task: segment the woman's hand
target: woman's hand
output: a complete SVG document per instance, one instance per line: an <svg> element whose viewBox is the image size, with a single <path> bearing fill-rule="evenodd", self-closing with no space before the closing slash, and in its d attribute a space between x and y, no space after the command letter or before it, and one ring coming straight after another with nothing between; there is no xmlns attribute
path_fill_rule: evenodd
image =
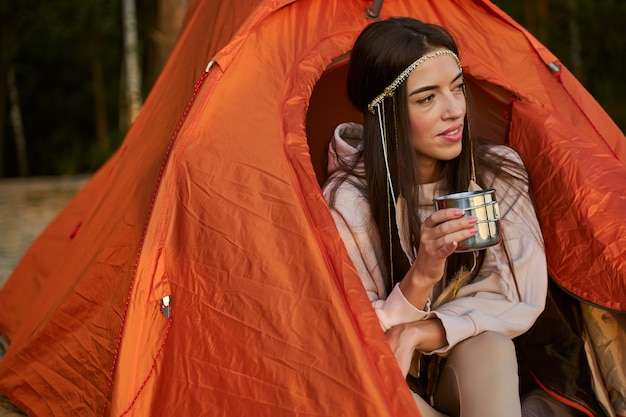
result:
<svg viewBox="0 0 626 417"><path fill-rule="evenodd" d="M478 232L477 224L477 218L473 216L464 216L464 210L454 208L450 209L437 210L425 220L421 227L420 234L420 246L415 264L418 271L425 277L438 281L443 275L446 260L456 249L460 242L473 236Z"/></svg>
<svg viewBox="0 0 626 417"><path fill-rule="evenodd" d="M387 340L404 376L408 374L411 364L413 353L416 350L423 352L430 352L444 347L447 343L444 327L438 318L431 319L397 325L393 327L386 332L386 336Z"/></svg>
<svg viewBox="0 0 626 417"><path fill-rule="evenodd" d="M414 329L408 324L400 324L389 329L385 334L391 349L398 363L404 377L406 377L409 371L416 343Z"/></svg>
<svg viewBox="0 0 626 417"><path fill-rule="evenodd" d="M418 308L423 309L432 288L443 276L446 260L456 249L460 242L478 233L477 218L472 216L464 216L464 211L458 208L437 210L423 222L420 232L420 244L416 259L406 277L400 283L400 287L406 299Z"/></svg>

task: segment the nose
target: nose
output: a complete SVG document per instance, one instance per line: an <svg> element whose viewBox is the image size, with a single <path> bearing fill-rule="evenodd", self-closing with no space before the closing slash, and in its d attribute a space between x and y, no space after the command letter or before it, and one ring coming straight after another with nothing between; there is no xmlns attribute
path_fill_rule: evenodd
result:
<svg viewBox="0 0 626 417"><path fill-rule="evenodd" d="M449 119L457 119L461 118L465 116L466 108L466 103L465 96L456 92L454 93L452 92L446 95L447 99L445 102L444 118Z"/></svg>

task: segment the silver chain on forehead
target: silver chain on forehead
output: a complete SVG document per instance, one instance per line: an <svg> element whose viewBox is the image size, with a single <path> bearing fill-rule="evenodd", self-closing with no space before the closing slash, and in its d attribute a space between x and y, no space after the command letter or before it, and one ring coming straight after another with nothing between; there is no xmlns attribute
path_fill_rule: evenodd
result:
<svg viewBox="0 0 626 417"><path fill-rule="evenodd" d="M368 106L369 111L373 114L375 114L375 108L381 104L385 97L391 97L400 84L405 81L414 70L426 61L430 59L447 55L453 57L456 61L460 70L462 67L460 61L457 55L453 51L446 49L436 50L424 55L415 61L404 70L381 94L374 98L374 99Z"/></svg>

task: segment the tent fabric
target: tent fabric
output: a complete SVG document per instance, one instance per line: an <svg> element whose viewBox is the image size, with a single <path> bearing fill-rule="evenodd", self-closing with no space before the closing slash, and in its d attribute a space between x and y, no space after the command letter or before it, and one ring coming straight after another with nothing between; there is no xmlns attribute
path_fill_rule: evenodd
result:
<svg viewBox="0 0 626 417"><path fill-rule="evenodd" d="M31 416L307 415L361 415L394 416L419 414L334 225L321 191L324 150L335 123L359 118L345 103L343 88L347 55L357 35L368 23L365 0L329 0L205 2L192 0L178 44L122 145L32 245L0 292L0 331L11 343L0 365L0 390ZM386 0L381 18L405 15L444 25L455 34L473 97L479 107L474 115L479 133L510 143L519 150L528 165L545 238L550 273L561 287L578 298L607 309L626 311L626 228L622 213L626 212L626 152L623 133L554 55L489 1ZM162 305L165 296L171 296L172 306Z"/></svg>

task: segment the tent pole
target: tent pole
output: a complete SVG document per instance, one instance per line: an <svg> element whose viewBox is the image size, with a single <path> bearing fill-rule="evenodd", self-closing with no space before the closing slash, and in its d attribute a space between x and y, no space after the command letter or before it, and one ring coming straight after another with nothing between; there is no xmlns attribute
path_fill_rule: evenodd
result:
<svg viewBox="0 0 626 417"><path fill-rule="evenodd" d="M382 8L384 0L373 0L372 4L366 9L365 13L368 19L378 19L380 16L380 12Z"/></svg>

